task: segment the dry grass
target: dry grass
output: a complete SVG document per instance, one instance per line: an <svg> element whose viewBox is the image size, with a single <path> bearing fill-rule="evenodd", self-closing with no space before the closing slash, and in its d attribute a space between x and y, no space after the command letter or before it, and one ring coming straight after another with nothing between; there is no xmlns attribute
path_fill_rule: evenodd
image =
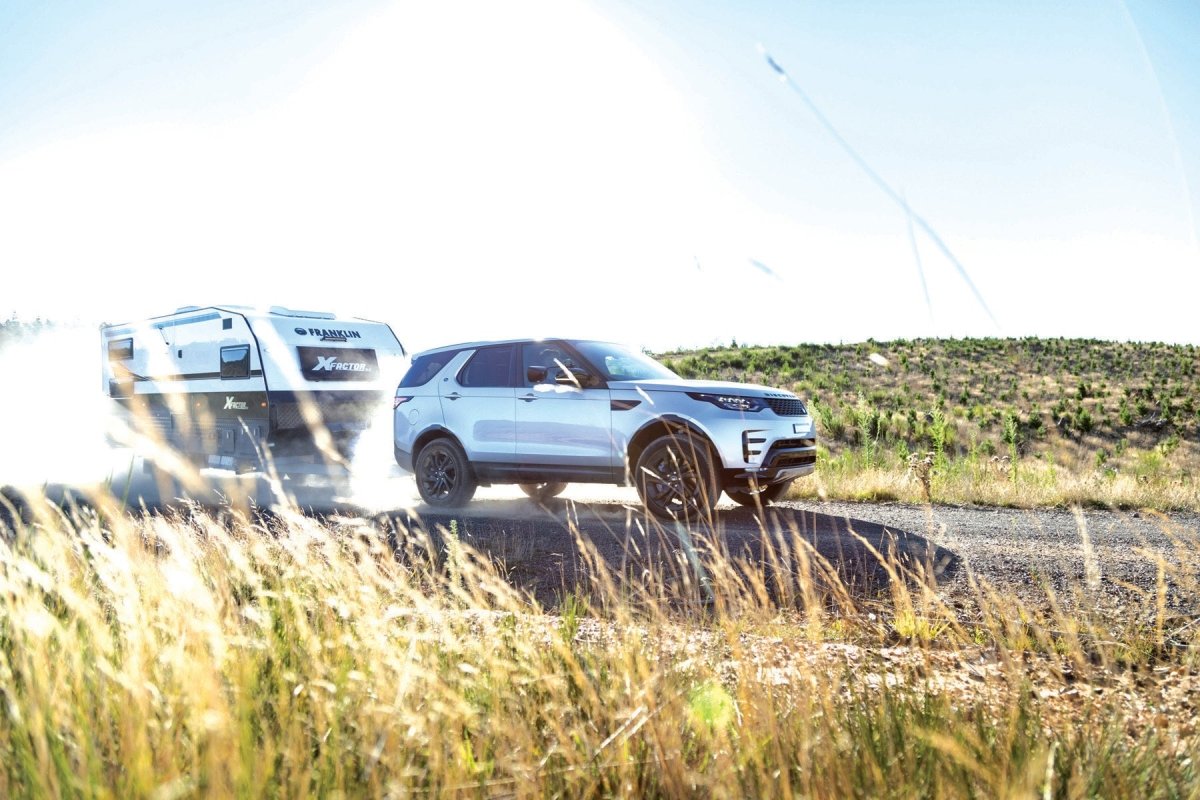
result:
<svg viewBox="0 0 1200 800"><path fill-rule="evenodd" d="M798 530L764 530L759 561L736 559L723 548L720 530L691 529L694 554L676 546L670 559L636 574L615 574L587 540L575 532L585 577L549 609L505 579L512 568L466 545L455 529L424 532L361 519L319 521L286 508L256 516L244 500L221 511L128 515L120 501L100 495L70 514L31 497L29 520L0 535L0 797L608 797L806 797L1195 796L1200 793L1196 715L1200 582L1197 531L1170 531L1171 552L1146 552L1159 580L1116 606L1088 585L1039 597L974 581L951 605L921 565L877 555L890 579L883 594L856 594ZM930 494L936 499L989 497L1009 505L1089 502L1098 495L1062 461L1022 459L1014 472L967 453L941 451L932 462ZM833 496L920 498L924 490L898 459L861 440L824 455L817 480L797 484ZM1113 474L1104 495L1146 505L1191 507L1195 494L1168 472ZM160 459L185 489L201 477L165 450ZM500 558L521 559L518 542Z"/></svg>
<svg viewBox="0 0 1200 800"><path fill-rule="evenodd" d="M683 557L663 574L617 577L583 540L589 579L548 610L508 584L498 568L448 530L432 535L352 520L322 522L285 511L266 519L200 512L133 518L100 501L93 509L66 516L49 507L0 546L0 795L16 797L435 796L944 796L1193 796L1200 788L1195 765L1195 628L1167 615L1156 593L1116 614L1079 596L1066 612L1059 597L1034 608L993 587L977 585L971 606L951 610L918 572L881 556L894 579L887 596L858 597L836 582L836 572L795 531L768 531L764 564L740 563L722 553L719 540L694 530L708 579L699 582ZM1197 565L1171 562L1162 569L1176 596L1197 597Z"/></svg>
<svg viewBox="0 0 1200 800"><path fill-rule="evenodd" d="M931 500L941 503L1026 508L1065 507L1074 506L1131 509L1200 510L1200 484L1161 477L1151 479L1131 474L1106 474L1094 472L1078 472L1031 460L1019 463L1015 475L1009 462L986 462L971 468L963 464L942 474L935 470L930 485L930 497L926 497L921 481L913 471L896 463L887 466L840 468L827 462L813 478L796 481L789 495L795 498L837 499L870 502L894 501L917 504Z"/></svg>

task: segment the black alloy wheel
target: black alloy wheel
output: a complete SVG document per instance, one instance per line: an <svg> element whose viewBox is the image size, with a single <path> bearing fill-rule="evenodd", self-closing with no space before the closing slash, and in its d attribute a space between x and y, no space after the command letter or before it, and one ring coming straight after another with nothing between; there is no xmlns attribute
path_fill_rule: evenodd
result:
<svg viewBox="0 0 1200 800"><path fill-rule="evenodd" d="M646 509L653 515L664 519L697 521L710 518L720 493L709 448L704 441L685 432L663 436L651 442L642 452L637 462L635 483Z"/></svg>
<svg viewBox="0 0 1200 800"><path fill-rule="evenodd" d="M476 490L477 484L466 457L461 448L448 439L437 439L422 448L417 457L415 465L416 484L421 497L428 505L443 508L459 507L470 501Z"/></svg>

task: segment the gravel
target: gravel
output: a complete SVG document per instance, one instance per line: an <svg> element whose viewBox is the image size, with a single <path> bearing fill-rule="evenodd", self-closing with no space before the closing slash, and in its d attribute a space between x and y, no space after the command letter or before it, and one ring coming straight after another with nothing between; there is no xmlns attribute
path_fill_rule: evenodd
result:
<svg viewBox="0 0 1200 800"><path fill-rule="evenodd" d="M1158 590L1160 570L1172 604L1182 611L1195 611L1194 582L1200 575L1200 514L1056 509L1002 509L981 507L923 506L829 502L819 503L793 502L786 505L797 510L874 523L893 529L920 534L936 545L955 554L961 561L943 589L950 595L968 591L971 577L1001 590L1044 599L1047 587L1061 597L1082 589L1116 598L1130 598Z"/></svg>
<svg viewBox="0 0 1200 800"><path fill-rule="evenodd" d="M1200 576L1200 515L1057 509L1026 510L970 507L790 501L769 508L766 526L755 513L727 502L719 506L716 529L693 531L692 541L719 543L728 553L758 561L765 569L764 542L782 531L800 535L833 563L842 576L863 591L879 591L882 573L868 545L882 550L895 541L901 554L934 565L940 594L952 601L977 595L979 584L1033 603L1046 604L1048 590L1065 606L1086 595L1091 601L1126 603L1145 598L1162 588L1168 605L1181 614L1195 614L1200 604L1196 578ZM454 520L465 540L482 550L503 556L513 578L543 595L561 593L575 575L580 556L573 528L610 564L628 570L635 550L643 560L671 558L688 547L670 530L662 529L652 536L632 490L589 488L541 506L502 495L477 499L455 515L425 513L419 519L404 515L399 521L435 529Z"/></svg>
<svg viewBox="0 0 1200 800"><path fill-rule="evenodd" d="M464 540L505 564L510 581L530 589L546 603L561 597L588 571L581 541L620 573L664 563L677 571L691 548L715 547L767 570L767 546L798 535L825 557L855 591L878 591L886 578L870 551L895 545L902 556L932 564L941 594L953 601L975 595L980 584L1042 604L1050 591L1067 605L1081 594L1128 604L1162 592L1167 606L1186 617L1200 614L1200 514L1056 509L1025 510L972 507L803 501L788 501L769 508L766 523L753 511L724 501L718 509L715 527L691 531L690 537L646 519L634 489L608 486L570 485L563 496L539 506L512 487L483 488L475 500L456 512L435 512L420 505L409 477L381 486L378 495L410 508L372 509L371 516L404 526L424 527L434 533L453 524ZM335 493L314 487L301 504L316 511L342 505ZM162 507L145 480L131 496L149 508Z"/></svg>

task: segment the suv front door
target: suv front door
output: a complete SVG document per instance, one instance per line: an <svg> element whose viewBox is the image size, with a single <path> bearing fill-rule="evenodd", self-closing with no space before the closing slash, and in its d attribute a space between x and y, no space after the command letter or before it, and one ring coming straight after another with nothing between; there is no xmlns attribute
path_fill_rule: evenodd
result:
<svg viewBox="0 0 1200 800"><path fill-rule="evenodd" d="M611 427L610 391L603 385L594 369L586 365L582 358L562 342L533 342L522 344L519 376L523 382L516 392L516 444L517 462L524 466L541 465L553 467L612 469L616 463ZM568 370L585 368L594 380L593 385L578 384L569 378ZM531 370L540 380L531 379Z"/></svg>

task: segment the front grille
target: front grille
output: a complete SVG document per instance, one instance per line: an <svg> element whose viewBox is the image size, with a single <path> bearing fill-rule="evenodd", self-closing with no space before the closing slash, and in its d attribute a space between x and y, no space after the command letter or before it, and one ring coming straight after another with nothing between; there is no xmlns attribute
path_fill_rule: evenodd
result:
<svg viewBox="0 0 1200 800"><path fill-rule="evenodd" d="M765 400L775 414L781 416L803 416L807 414L806 408L801 400L797 398L783 398L769 397Z"/></svg>
<svg viewBox="0 0 1200 800"><path fill-rule="evenodd" d="M812 438L779 439L773 444L764 460L764 465L775 469L816 463L816 440Z"/></svg>
<svg viewBox="0 0 1200 800"><path fill-rule="evenodd" d="M791 439L782 439L776 440L772 447L772 451L780 449L813 448L816 446L816 438L793 438Z"/></svg>
<svg viewBox="0 0 1200 800"><path fill-rule="evenodd" d="M798 466L810 464L814 464L817 458L815 450L806 452L801 451L799 452L793 452L781 453L772 461L771 466L776 469L794 466Z"/></svg>

